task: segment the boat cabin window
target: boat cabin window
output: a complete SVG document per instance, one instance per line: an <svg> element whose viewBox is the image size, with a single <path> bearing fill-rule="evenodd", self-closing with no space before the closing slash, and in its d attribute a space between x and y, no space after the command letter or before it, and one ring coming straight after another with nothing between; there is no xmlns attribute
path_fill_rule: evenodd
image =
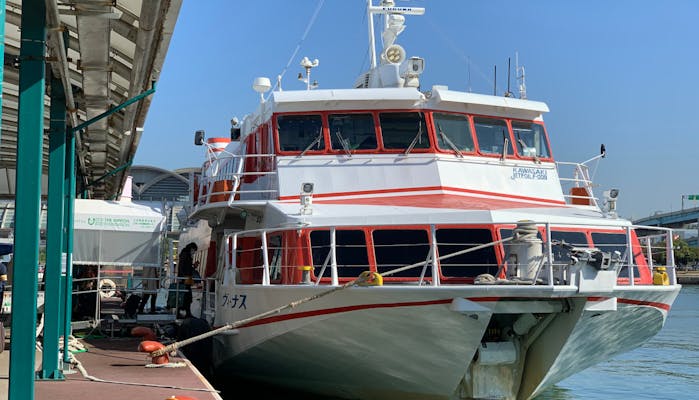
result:
<svg viewBox="0 0 699 400"><path fill-rule="evenodd" d="M531 122L516 121L512 121L512 128L517 149L520 156L526 157L549 158L550 154L546 140L543 126L539 124Z"/></svg>
<svg viewBox="0 0 699 400"><path fill-rule="evenodd" d="M630 258L627 246L627 238L625 233L613 233L593 232L591 235L595 247L604 252L609 252L612 256L614 251L618 251L621 254L622 266L618 274L619 277L629 277L628 266L627 268ZM634 259L634 277L639 278L640 277L638 268L635 261L635 256Z"/></svg>
<svg viewBox="0 0 699 400"><path fill-rule="evenodd" d="M277 126L280 151L305 151L303 150L313 151L324 150L325 146L322 125L322 117L319 115L283 115L277 117Z"/></svg>
<svg viewBox="0 0 699 400"><path fill-rule="evenodd" d="M443 150L470 152L474 150L474 144L469 119L465 115L457 114L434 113L433 117L438 147Z"/></svg>
<svg viewBox="0 0 699 400"><path fill-rule="evenodd" d="M551 234L553 259L557 263L563 263L568 264L571 260L570 256L571 254L570 250L567 246L561 245L561 241L570 246L588 248L589 246L585 232L555 231L551 230Z"/></svg>
<svg viewBox="0 0 699 400"><path fill-rule="evenodd" d="M373 233L373 238L377 272L382 273L401 267L425 261L430 254L430 248L427 231L423 230L399 229L401 230L375 230ZM422 276L427 277L431 276L431 267L428 263L427 265L413 268L390 275L389 277L418 277Z"/></svg>
<svg viewBox="0 0 699 400"><path fill-rule="evenodd" d="M331 146L333 150L350 150L358 150L377 149L377 144L373 114L367 113L365 114L329 114L328 119L330 134Z"/></svg>
<svg viewBox="0 0 699 400"><path fill-rule="evenodd" d="M505 144L507 141L507 155L513 154L512 144L510 140L509 131L507 124L505 120L491 118L475 117L474 122L480 153L492 155L502 155Z"/></svg>
<svg viewBox="0 0 699 400"><path fill-rule="evenodd" d="M479 250L462 254L441 260L440 262L442 275L446 277L474 277L480 274L487 273L496 275L499 268L494 246L490 246ZM436 229L439 258L479 245L492 242L494 237L488 229Z"/></svg>
<svg viewBox="0 0 699 400"><path fill-rule="evenodd" d="M267 255L268 259L270 282L278 282L281 280L282 256L282 237L280 233L268 236L267 241Z"/></svg>
<svg viewBox="0 0 699 400"><path fill-rule="evenodd" d="M404 150L412 147L414 149L426 149L430 147L429 137L425 122L424 115L419 112L395 112L391 113L380 113L379 118L384 149L399 149Z"/></svg>
<svg viewBox="0 0 699 400"><path fill-rule="evenodd" d="M357 278L362 271L368 270L368 260L365 235L363 231L359 230L336 230L335 234L336 248L336 258L338 273L338 277L348 277ZM331 278L330 242L330 230L315 230L310 233L314 276L324 278Z"/></svg>

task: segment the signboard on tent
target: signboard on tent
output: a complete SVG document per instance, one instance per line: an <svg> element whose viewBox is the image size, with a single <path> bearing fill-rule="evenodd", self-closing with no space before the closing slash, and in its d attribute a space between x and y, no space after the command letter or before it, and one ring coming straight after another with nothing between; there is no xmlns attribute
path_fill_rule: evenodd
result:
<svg viewBox="0 0 699 400"><path fill-rule="evenodd" d="M161 241L166 229L166 219L159 202L150 202L112 201L75 199L73 263L79 265L98 265L105 264L129 266L133 265L144 266L160 266Z"/></svg>

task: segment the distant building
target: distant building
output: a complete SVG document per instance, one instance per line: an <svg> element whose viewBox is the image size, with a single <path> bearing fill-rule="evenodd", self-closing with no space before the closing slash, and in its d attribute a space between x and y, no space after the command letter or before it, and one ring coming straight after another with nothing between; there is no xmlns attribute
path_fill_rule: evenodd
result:
<svg viewBox="0 0 699 400"><path fill-rule="evenodd" d="M180 221L176 216L190 201L190 189L195 175L200 173L200 168L183 168L171 171L151 166L132 166L128 173L132 178L132 201L152 201L161 202L167 214L168 236L172 238L178 238L180 231ZM9 175L5 173L4 180L0 178L0 238L12 237L15 224L15 206L13 189L14 183ZM44 188L40 219L40 231L42 241L46 236L47 210Z"/></svg>
<svg viewBox="0 0 699 400"><path fill-rule="evenodd" d="M167 214L168 236L176 238L180 232L180 220L177 216L190 201L191 186L195 175L200 173L201 168L183 168L171 171L151 166L132 166L129 171L129 175L132 176L132 201L159 201L163 203L163 207Z"/></svg>

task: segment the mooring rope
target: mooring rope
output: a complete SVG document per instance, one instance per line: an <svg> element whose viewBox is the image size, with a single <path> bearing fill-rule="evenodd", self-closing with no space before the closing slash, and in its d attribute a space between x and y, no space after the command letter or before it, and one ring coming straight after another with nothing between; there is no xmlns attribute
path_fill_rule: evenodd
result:
<svg viewBox="0 0 699 400"><path fill-rule="evenodd" d="M284 310L293 308L304 303L323 297L341 290L353 285L363 283L368 279L369 275L362 274L357 278L340 286L335 287L327 291L292 302L285 305L251 317L228 324L213 330L169 345L150 353L150 357L157 357L179 348L195 342L218 334L225 331L235 329L241 326L260 319L279 313Z"/></svg>
<svg viewBox="0 0 699 400"><path fill-rule="evenodd" d="M73 354L69 354L71 364L76 367L84 378L90 381L100 383L133 386L149 387L171 389L190 391L214 393L220 393L219 390L207 388L185 387L170 385L157 384L133 382L124 381L106 380L90 375L86 369L78 359ZM73 337L68 340L78 342L78 340ZM78 345L82 347L82 344Z"/></svg>
<svg viewBox="0 0 699 400"><path fill-rule="evenodd" d="M225 325L205 333L173 343L150 353L150 357L157 357L178 349L179 348L206 338L218 335L220 333L231 330L266 317L273 315L311 301L345 289L351 286L358 285L367 282L374 273L369 271L365 271L357 278L342 285L321 293L298 300L257 315ZM439 257L438 260L442 260L454 257L463 254L479 250L502 243L515 239L511 237L476 246ZM422 261L417 263L391 270L380 274L382 276L387 276L413 268L420 267L431 261Z"/></svg>

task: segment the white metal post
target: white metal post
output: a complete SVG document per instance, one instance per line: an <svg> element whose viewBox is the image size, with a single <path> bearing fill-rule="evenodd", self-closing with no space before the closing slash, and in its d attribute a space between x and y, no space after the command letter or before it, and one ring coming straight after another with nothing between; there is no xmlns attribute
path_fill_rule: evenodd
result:
<svg viewBox="0 0 699 400"><path fill-rule="evenodd" d="M267 244L266 231L261 234L262 247L263 269L262 285L270 285L269 268L269 264L267 250Z"/></svg>
<svg viewBox="0 0 699 400"><path fill-rule="evenodd" d="M667 260L667 264L670 270L670 277L669 275L670 280L673 284L677 284L676 277L676 273L674 255L674 242L673 235L670 229L667 233L666 248Z"/></svg>
<svg viewBox="0 0 699 400"><path fill-rule="evenodd" d="M336 228L332 227L330 231L330 243L331 265L331 285L335 286L339 285L339 281L337 268L336 249Z"/></svg>
<svg viewBox="0 0 699 400"><path fill-rule="evenodd" d="M436 237L436 228L434 224L430 224L431 238L431 253L432 275L432 286L439 286L441 282L439 277L438 258L438 249Z"/></svg>
<svg viewBox="0 0 699 400"><path fill-rule="evenodd" d="M634 257L632 244L631 237L631 227L625 227L626 233L627 249L628 259L628 264L629 286L635 286L634 277L635 279L634 270Z"/></svg>
<svg viewBox="0 0 699 400"><path fill-rule="evenodd" d="M554 285L553 262L552 242L550 224L548 221L545 225L546 241L546 247L548 262L547 272L548 280L548 286L553 287Z"/></svg>

